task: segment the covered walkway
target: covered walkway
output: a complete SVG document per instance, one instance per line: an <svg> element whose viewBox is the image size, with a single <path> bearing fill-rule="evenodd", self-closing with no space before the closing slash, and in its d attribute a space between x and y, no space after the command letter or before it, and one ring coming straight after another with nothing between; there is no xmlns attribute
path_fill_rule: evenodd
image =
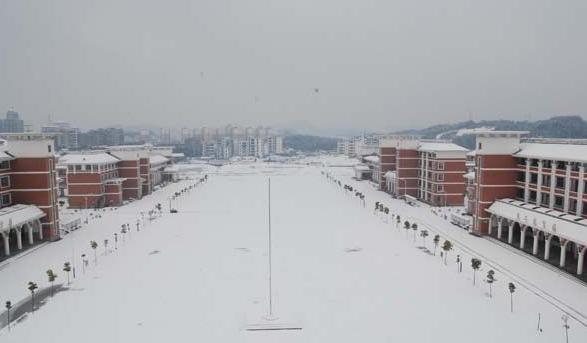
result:
<svg viewBox="0 0 587 343"><path fill-rule="evenodd" d="M584 258L587 247L587 219L551 209L534 205L511 199L502 199L493 203L487 210L490 214L489 235L516 247L528 253L541 258L550 263L579 276L583 276L585 262Z"/></svg>
<svg viewBox="0 0 587 343"><path fill-rule="evenodd" d="M43 240L43 233L40 219L45 216L45 213L35 206L31 205L25 205L19 204L0 209L0 235L2 238L1 243L5 257L11 255L11 249L23 250L23 240L26 240L29 245L34 245L34 233L36 232L39 240Z"/></svg>

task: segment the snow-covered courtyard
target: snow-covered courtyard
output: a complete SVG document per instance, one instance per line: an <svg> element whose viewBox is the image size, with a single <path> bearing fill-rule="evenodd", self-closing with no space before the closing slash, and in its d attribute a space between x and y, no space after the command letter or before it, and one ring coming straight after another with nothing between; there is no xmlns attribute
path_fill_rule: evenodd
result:
<svg viewBox="0 0 587 343"><path fill-rule="evenodd" d="M79 230L61 240L32 249L0 264L0 301L12 300L13 304L30 298L27 282L38 282L39 290L50 287L45 271L51 268L59 275L55 284L63 284L64 289L44 299L36 311L14 319L10 333L6 327L0 330L0 342L360 342L566 342L562 316L567 313L569 342L587 341L587 287L572 277L485 238L476 237L442 219L425 206L413 207L374 189L370 183L351 180L352 170L345 159L316 158L315 162L329 161L332 166L319 166L315 163L275 164L244 162L218 167L205 166L202 171L190 174L192 179L172 184L141 200L113 210L108 209ZM249 324L262 322L268 308L267 179L271 177L273 300L276 321L300 326L303 330L250 332L243 329ZM352 194L325 177L322 171L366 194L365 206ZM169 196L193 184L206 173L209 179L170 203L179 213L169 213ZM434 256L433 236L440 234L440 245L447 239L454 244L444 265L439 246ZM62 266L73 257L77 275L68 286ZM140 213L153 209L159 202L163 207L162 216L143 220ZM373 211L375 200L385 203L391 211L388 217ZM473 286L472 256L483 261ZM490 268L496 272L491 296L485 279ZM418 231L403 229L403 220L418 223ZM516 284L511 313L508 282ZM122 237L120 225L128 223L132 231ZM96 262L89 242L94 239L98 244ZM89 263L84 272L80 254L86 254ZM455 261L458 254L464 264L460 273ZM419 235L422 228L430 233L425 239ZM402 216L398 226L391 214ZM114 233L120 236L115 250ZM104 238L109 240L108 249L104 249Z"/></svg>

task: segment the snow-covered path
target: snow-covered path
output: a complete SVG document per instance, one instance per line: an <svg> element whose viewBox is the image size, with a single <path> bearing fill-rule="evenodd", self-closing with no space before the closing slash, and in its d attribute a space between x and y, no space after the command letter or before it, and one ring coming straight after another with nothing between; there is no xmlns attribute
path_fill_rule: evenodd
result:
<svg viewBox="0 0 587 343"><path fill-rule="evenodd" d="M564 337L560 315L551 305L522 288L514 295L515 313L509 313L509 294L505 289L508 277L498 274L492 300L487 296L488 286L480 281L473 287L466 259L464 273L458 274L454 265L444 266L439 257L423 252L421 237L414 244L412 233L385 222L324 179L317 167L249 164L225 166L206 183L177 202L178 214L166 214L130 237L114 252L98 257L98 262L72 284L72 290L58 294L34 314L17 324L11 332L0 331L0 340L10 342L56 341L63 342L159 342L163 341L248 342L354 342L367 340L371 342L494 342L498 341L537 342L563 341ZM44 271L51 266L65 279L60 267L70 254L66 239L31 253L0 271L0 295L9 294L15 299L28 296L25 283L31 279L46 287ZM273 248L275 312L283 322L300 324L304 330L292 332L246 332L241 329L248 323L256 323L267 311L267 179L269 175L272 185ZM136 219L138 211L159 202L165 204L170 188L108 214L77 234L75 242L103 241L103 237L119 230L121 224ZM571 322L571 342L587 339L586 329ZM535 331L538 312L542 314L542 334ZM480 271L478 280L485 278Z"/></svg>

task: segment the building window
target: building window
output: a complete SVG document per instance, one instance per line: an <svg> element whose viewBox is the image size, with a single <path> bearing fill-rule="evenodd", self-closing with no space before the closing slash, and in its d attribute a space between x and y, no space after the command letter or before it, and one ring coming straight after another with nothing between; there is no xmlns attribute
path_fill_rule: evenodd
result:
<svg viewBox="0 0 587 343"><path fill-rule="evenodd" d="M6 193L2 195L2 206L6 206L11 204L11 195L10 193Z"/></svg>
<svg viewBox="0 0 587 343"><path fill-rule="evenodd" d="M524 182L525 180L525 172L517 172L517 181Z"/></svg>
<svg viewBox="0 0 587 343"><path fill-rule="evenodd" d="M437 192L444 192L444 186L442 184L438 184L440 185L437 185Z"/></svg>
<svg viewBox="0 0 587 343"><path fill-rule="evenodd" d="M478 150L481 150L482 148L482 144L480 141L478 144Z"/></svg>
<svg viewBox="0 0 587 343"><path fill-rule="evenodd" d="M536 191L530 191L529 197L529 201L532 202L536 202L536 195L537 197Z"/></svg>
<svg viewBox="0 0 587 343"><path fill-rule="evenodd" d="M51 145L48 145L48 152L51 153L52 152L52 148Z"/></svg>
<svg viewBox="0 0 587 343"><path fill-rule="evenodd" d="M444 170L444 162L438 162L437 167L438 170Z"/></svg>
<svg viewBox="0 0 587 343"><path fill-rule="evenodd" d="M0 177L0 185L3 189L4 188L10 187L10 180L9 176L4 176Z"/></svg>
<svg viewBox="0 0 587 343"><path fill-rule="evenodd" d="M555 203L554 207L561 208L563 207L563 197L559 196L555 196Z"/></svg>
<svg viewBox="0 0 587 343"><path fill-rule="evenodd" d="M548 160L544 160L546 161L543 161L543 168L547 168L550 169L552 165L552 161Z"/></svg>
<svg viewBox="0 0 587 343"><path fill-rule="evenodd" d="M550 183L551 179L550 175L543 175L542 178L543 178L542 185L548 187L550 187Z"/></svg>
<svg viewBox="0 0 587 343"><path fill-rule="evenodd" d="M573 192L577 192L578 190L578 180L574 179L571 179L570 187L570 191Z"/></svg>
<svg viewBox="0 0 587 343"><path fill-rule="evenodd" d="M550 201L550 195L545 193L544 192L541 196L541 205L547 207L549 207Z"/></svg>
<svg viewBox="0 0 587 343"><path fill-rule="evenodd" d="M444 181L444 174L440 173L441 174L437 174L437 181Z"/></svg>
<svg viewBox="0 0 587 343"><path fill-rule="evenodd" d="M530 173L530 184L537 184L537 180L538 178L536 173Z"/></svg>
<svg viewBox="0 0 587 343"><path fill-rule="evenodd" d="M565 184L565 179L562 177L556 177L556 187L559 188L564 188Z"/></svg>
<svg viewBox="0 0 587 343"><path fill-rule="evenodd" d="M574 199L569 199L569 211L572 212L576 212L577 208L577 201Z"/></svg>
<svg viewBox="0 0 587 343"><path fill-rule="evenodd" d="M10 167L10 162L7 160L0 162L0 169L9 169Z"/></svg>
<svg viewBox="0 0 587 343"><path fill-rule="evenodd" d="M517 199L522 200L524 199L524 190L520 188L517 191Z"/></svg>

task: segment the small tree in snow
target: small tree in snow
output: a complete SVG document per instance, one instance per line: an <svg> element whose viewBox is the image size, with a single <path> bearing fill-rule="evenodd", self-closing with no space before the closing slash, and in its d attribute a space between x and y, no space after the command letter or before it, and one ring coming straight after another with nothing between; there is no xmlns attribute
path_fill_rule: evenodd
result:
<svg viewBox="0 0 587 343"><path fill-rule="evenodd" d="M375 205L374 213L376 213L376 212L379 208L379 202L377 201L376 200Z"/></svg>
<svg viewBox="0 0 587 343"><path fill-rule="evenodd" d="M114 233L114 240L115 246L115 250L117 250L118 234L116 233Z"/></svg>
<svg viewBox="0 0 587 343"><path fill-rule="evenodd" d="M481 260L480 260L476 258L472 258L471 261L471 266L473 270L473 285L475 285L476 281L476 271L480 268L482 263Z"/></svg>
<svg viewBox="0 0 587 343"><path fill-rule="evenodd" d="M95 260L95 265L97 265L97 252L96 250L98 246L98 244L97 242L92 240L91 242L90 240L90 245L91 247L94 251L94 258L95 256L94 262Z"/></svg>
<svg viewBox="0 0 587 343"><path fill-rule="evenodd" d="M55 295L54 294L54 283L57 277L57 275L52 271L54 270L50 269L46 271L47 277L48 275L48 280L51 284L51 296Z"/></svg>
<svg viewBox="0 0 587 343"><path fill-rule="evenodd" d="M35 299L34 294L35 296L35 290L39 288L38 287L37 284L29 280L27 288L31 293L31 305L32 311L34 314L35 306Z"/></svg>
<svg viewBox="0 0 587 343"><path fill-rule="evenodd" d="M429 234L427 230L421 230L420 235L422 237L423 241L423 246L426 247L426 238Z"/></svg>
<svg viewBox="0 0 587 343"><path fill-rule="evenodd" d="M410 223L407 221L404 222L404 227L406 231L406 237L408 237L408 231L410 228Z"/></svg>
<svg viewBox="0 0 587 343"><path fill-rule="evenodd" d="M438 245L439 245L440 237L438 234L436 234L433 239L434 247L434 256L435 256Z"/></svg>
<svg viewBox="0 0 587 343"><path fill-rule="evenodd" d="M10 315L10 310L12 309L12 305L11 301L6 301L5 305L7 314L7 323L8 331L10 331L10 320L11 322Z"/></svg>
<svg viewBox="0 0 587 343"><path fill-rule="evenodd" d="M125 236L127 232L126 227L125 225L122 225L121 233L123 242L124 245L125 240Z"/></svg>
<svg viewBox="0 0 587 343"><path fill-rule="evenodd" d="M416 223L412 223L411 227L413 231L414 235L414 244L416 240L416 234L418 229L418 225Z"/></svg>
<svg viewBox="0 0 587 343"><path fill-rule="evenodd" d="M447 257L450 250L452 250L453 245L452 244L450 241L446 240L445 240L443 244L442 249L444 252L444 263L446 266Z"/></svg>
<svg viewBox="0 0 587 343"><path fill-rule="evenodd" d="M510 282L508 285L508 289L510 293L510 307L512 314L513 312L513 293L514 293L516 289L516 285L515 287L514 283Z"/></svg>
<svg viewBox="0 0 587 343"><path fill-rule="evenodd" d="M109 243L108 239L104 239L103 244L104 242L104 246L105 254L107 254L108 241Z"/></svg>
<svg viewBox="0 0 587 343"><path fill-rule="evenodd" d="M492 284L497 281L494 274L496 273L492 270L489 270L486 277L486 281L489 285L489 293L491 299L492 297Z"/></svg>
<svg viewBox="0 0 587 343"><path fill-rule="evenodd" d="M398 214L396 217L396 227L399 228L399 225L401 221L401 218Z"/></svg>
<svg viewBox="0 0 587 343"><path fill-rule="evenodd" d="M70 282L70 273L72 269L71 266L70 262L65 262L63 267L63 271L66 272L67 278L67 283L69 286Z"/></svg>

